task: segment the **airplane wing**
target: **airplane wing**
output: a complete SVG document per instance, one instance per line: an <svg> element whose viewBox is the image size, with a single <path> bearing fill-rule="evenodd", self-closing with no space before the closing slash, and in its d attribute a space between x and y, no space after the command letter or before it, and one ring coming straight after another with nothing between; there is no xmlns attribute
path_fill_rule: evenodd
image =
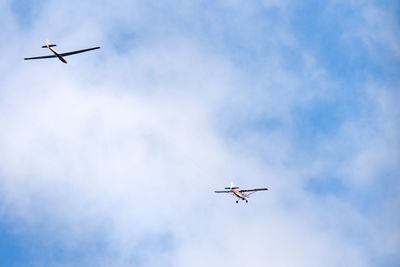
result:
<svg viewBox="0 0 400 267"><path fill-rule="evenodd" d="M233 191L229 190L226 190L222 191L215 191L215 193L230 193Z"/></svg>
<svg viewBox="0 0 400 267"><path fill-rule="evenodd" d="M80 50L73 51L64 53L60 53L60 56L65 57L63 56L68 56L76 54L85 52L101 48L99 47L94 47L92 48L91 48Z"/></svg>
<svg viewBox="0 0 400 267"><path fill-rule="evenodd" d="M24 58L24 60L40 59L51 58L58 57L55 55L49 55L47 56L42 56L36 57Z"/></svg>
<svg viewBox="0 0 400 267"><path fill-rule="evenodd" d="M252 189L238 190L241 192L250 192L265 191L269 189L267 188L255 188L257 189Z"/></svg>

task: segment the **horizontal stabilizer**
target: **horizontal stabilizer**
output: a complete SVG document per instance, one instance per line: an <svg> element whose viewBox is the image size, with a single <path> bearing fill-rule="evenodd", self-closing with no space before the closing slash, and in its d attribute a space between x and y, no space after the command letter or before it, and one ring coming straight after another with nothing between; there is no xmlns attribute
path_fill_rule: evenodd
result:
<svg viewBox="0 0 400 267"><path fill-rule="evenodd" d="M49 47L53 47L57 45L56 44L50 44ZM42 48L47 48L46 44L45 46L42 46Z"/></svg>
<svg viewBox="0 0 400 267"><path fill-rule="evenodd" d="M227 187L224 189L238 189L240 187Z"/></svg>

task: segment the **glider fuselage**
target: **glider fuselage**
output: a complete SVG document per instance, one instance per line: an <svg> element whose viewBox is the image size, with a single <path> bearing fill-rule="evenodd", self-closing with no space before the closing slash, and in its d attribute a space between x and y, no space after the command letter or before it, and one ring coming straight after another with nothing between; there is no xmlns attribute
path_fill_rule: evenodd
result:
<svg viewBox="0 0 400 267"><path fill-rule="evenodd" d="M67 61L54 49L50 47L48 43L46 43L46 46L57 56L59 60L66 64L67 64Z"/></svg>

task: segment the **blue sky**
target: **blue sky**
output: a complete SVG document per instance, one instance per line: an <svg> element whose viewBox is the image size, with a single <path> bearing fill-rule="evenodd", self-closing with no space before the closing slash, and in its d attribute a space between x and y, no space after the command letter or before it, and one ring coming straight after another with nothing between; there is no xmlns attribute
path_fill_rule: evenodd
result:
<svg viewBox="0 0 400 267"><path fill-rule="evenodd" d="M194 266L248 265L263 266L267 257L272 266L395 266L400 263L399 198L399 70L400 64L399 5L394 1L305 1L293 4L286 1L220 1L216 2L188 1L145 2L133 1L79 2L27 1L3 1L0 5L0 48L5 52L0 63L0 240L0 263L9 266L33 265ZM57 60L23 61L23 57L49 53L40 47L47 39L56 44L59 52L100 45L100 50L68 58L67 66ZM252 196L249 203L236 205L233 198L213 195L213 190L227 186L232 181L242 187L268 186L270 191Z"/></svg>

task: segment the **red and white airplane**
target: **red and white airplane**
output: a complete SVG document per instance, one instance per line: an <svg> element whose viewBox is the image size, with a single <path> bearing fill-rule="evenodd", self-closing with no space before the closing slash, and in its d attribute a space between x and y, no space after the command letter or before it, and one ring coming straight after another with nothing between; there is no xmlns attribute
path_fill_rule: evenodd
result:
<svg viewBox="0 0 400 267"><path fill-rule="evenodd" d="M263 188L249 189L245 189L239 190L239 187L235 187L232 182L230 186L231 187L226 187L227 190L221 191L215 191L215 193L228 193L233 195L240 199L235 201L237 202L238 204L239 200L243 200L247 202L246 203L248 202L249 195L259 191L265 191L269 189L267 188ZM251 192L247 194L243 194L247 192Z"/></svg>
<svg viewBox="0 0 400 267"><path fill-rule="evenodd" d="M97 49L101 48L100 47L96 47L79 50L63 53L61 53L57 52L55 49L51 48L57 45L53 44L49 44L49 42L50 41L46 40L46 45L42 46L42 48L47 48L51 50L49 51L52 51L54 55L42 56L36 57L24 58L24 60L42 59L49 58L53 58L57 57L58 59L64 63L68 63L67 62L64 57L72 55L89 51Z"/></svg>

